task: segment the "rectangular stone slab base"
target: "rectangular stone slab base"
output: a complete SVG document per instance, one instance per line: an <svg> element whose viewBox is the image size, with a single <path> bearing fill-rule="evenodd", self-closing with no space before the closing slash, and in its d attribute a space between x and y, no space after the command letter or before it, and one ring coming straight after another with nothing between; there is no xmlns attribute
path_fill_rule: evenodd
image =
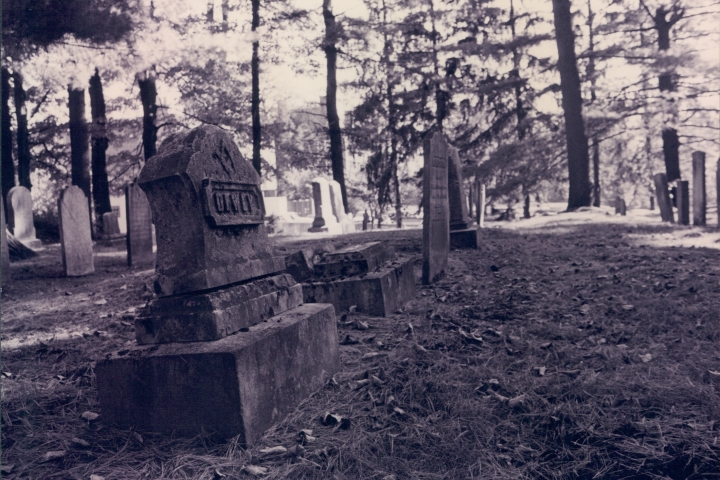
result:
<svg viewBox="0 0 720 480"><path fill-rule="evenodd" d="M137 347L115 353L96 363L96 374L99 400L103 421L127 428L192 436L204 431L217 433L227 438L239 435L240 443L246 446L258 440L269 427L280 421L300 403L325 384L340 368L336 319L332 304L308 304L289 310L243 332L210 342L178 343Z"/></svg>
<svg viewBox="0 0 720 480"><path fill-rule="evenodd" d="M415 278L412 260L400 260L366 274L324 282L302 283L304 303L332 303L338 312L348 311L351 306L357 306L357 311L364 314L374 316L387 317L415 296Z"/></svg>
<svg viewBox="0 0 720 480"><path fill-rule="evenodd" d="M450 247L458 249L477 249L480 244L480 237L481 231L480 227L472 227L472 228L461 230L450 231Z"/></svg>

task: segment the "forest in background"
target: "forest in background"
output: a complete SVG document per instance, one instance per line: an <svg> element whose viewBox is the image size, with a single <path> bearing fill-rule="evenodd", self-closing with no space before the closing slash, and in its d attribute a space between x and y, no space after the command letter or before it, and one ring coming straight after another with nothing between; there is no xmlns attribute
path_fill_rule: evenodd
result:
<svg viewBox="0 0 720 480"><path fill-rule="evenodd" d="M345 203L354 213L365 206L380 214L418 206L422 140L431 130L441 130L460 152L466 181L485 182L491 202L509 206L529 196L568 203L568 208L611 203L619 195L632 207L648 207L654 173L667 172L669 181L689 177L691 152L706 151L711 179L720 148L720 67L718 58L720 1L558 0L542 2L514 0L359 0L351 2L272 0L213 0L205 4L187 1L147 0L3 0L2 65L2 195L16 184L32 188L38 217L52 219L59 191L70 183L79 185L92 200L96 219L110 209L108 196L136 178L144 162L169 135L206 123L228 130L264 178L279 172L278 191L292 199L308 197L307 181L317 174L331 175L342 184ZM575 120L568 121L565 71L575 65ZM297 97L302 84L322 85L323 101Z"/></svg>

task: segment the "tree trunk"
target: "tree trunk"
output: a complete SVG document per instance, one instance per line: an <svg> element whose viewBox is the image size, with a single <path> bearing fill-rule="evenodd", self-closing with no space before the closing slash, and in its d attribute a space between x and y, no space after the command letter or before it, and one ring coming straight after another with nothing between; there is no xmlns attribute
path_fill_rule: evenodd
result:
<svg viewBox="0 0 720 480"><path fill-rule="evenodd" d="M148 70L137 75L140 92L141 101L143 108L143 143L144 157L146 161L156 154L157 130L156 124L157 108L156 100L157 94L154 71Z"/></svg>
<svg viewBox="0 0 720 480"><path fill-rule="evenodd" d="M329 130L331 165L334 180L340 184L343 203L346 212L348 205L344 175L344 163L342 145L342 135L338 113L336 96L337 90L336 68L337 58L337 29L335 17L332 11L331 0L323 0L323 14L325 26L325 34L324 47L327 63L327 76L326 105Z"/></svg>
<svg viewBox="0 0 720 480"><path fill-rule="evenodd" d="M2 96L1 113L1 138L2 142L1 146L2 162L1 174L2 178L2 198L5 200L10 189L16 186L15 177L15 167L12 154L12 142L11 121L9 105L10 82L9 84L10 74L6 67L2 67L2 79L1 92ZM7 219L7 211L5 211L5 216Z"/></svg>
<svg viewBox="0 0 720 480"><path fill-rule="evenodd" d="M568 157L569 191L568 210L573 210L585 206L590 206L590 200L591 188L589 180L589 165L588 142L585 134L582 113L582 100L579 76L574 48L574 37L570 9L570 0L553 0L553 7L556 38L558 49L558 67L561 79L562 103L564 114Z"/></svg>
<svg viewBox="0 0 720 480"><path fill-rule="evenodd" d="M69 100L69 121L71 153L71 176L72 184L78 186L90 201L91 195L90 162L89 154L88 129L85 116L85 89L78 89L68 86Z"/></svg>
<svg viewBox="0 0 720 480"><path fill-rule="evenodd" d="M591 5L591 0L588 0L588 16L589 38L589 53L587 71L587 76L589 77L591 85L591 96L590 103L594 103L597 99L596 90L595 64L594 49L594 28L593 21L595 16ZM600 157L599 140L597 135L594 132L592 138L593 156L592 158L593 168L592 197L594 207L600 207L601 203L600 192L600 182L599 167Z"/></svg>
<svg viewBox="0 0 720 480"><path fill-rule="evenodd" d="M29 189L33 188L30 181L30 156L28 130L27 122L26 93L23 87L22 75L17 71L13 73L14 89L14 96L17 126L18 167L18 180L20 185Z"/></svg>
<svg viewBox="0 0 720 480"><path fill-rule="evenodd" d="M107 122L105 114L105 103L101 80L98 69L96 67L94 76L91 77L89 91L92 121L90 129L92 157L91 161L92 173L92 190L96 221L96 225L102 228L102 215L111 210L109 186L106 163L106 153L109 143L107 132Z"/></svg>
<svg viewBox="0 0 720 480"><path fill-rule="evenodd" d="M252 130L253 152L252 163L258 174L261 174L261 134L260 111L259 72L259 42L256 40L252 42L252 58L251 63L252 85L251 113L252 121ZM252 0L252 31L256 33L260 21L259 12L260 0Z"/></svg>
<svg viewBox="0 0 720 480"><path fill-rule="evenodd" d="M679 166L679 140L677 130L671 127L664 127L662 131L663 149L663 153L668 183L681 178L681 174ZM657 8L656 13L653 19L658 35L658 49L662 52L670 49L670 31L673 25L683 17L683 11L674 9L673 14L669 20L666 16L671 13L661 6ZM668 71L663 73L659 77L659 90L662 92L676 92L676 84L674 72ZM667 110L672 110L675 108L673 99L664 100L669 103Z"/></svg>

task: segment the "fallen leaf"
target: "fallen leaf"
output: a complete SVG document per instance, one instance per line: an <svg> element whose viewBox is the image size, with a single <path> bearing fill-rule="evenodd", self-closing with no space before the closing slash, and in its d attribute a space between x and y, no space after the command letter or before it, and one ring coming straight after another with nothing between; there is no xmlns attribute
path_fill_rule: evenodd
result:
<svg viewBox="0 0 720 480"><path fill-rule="evenodd" d="M136 432L132 432L132 437L136 442L140 444L144 444L144 440L142 436L138 433Z"/></svg>
<svg viewBox="0 0 720 480"><path fill-rule="evenodd" d="M357 319L354 324L354 328L358 330L367 330L370 328L369 324L358 319Z"/></svg>
<svg viewBox="0 0 720 480"><path fill-rule="evenodd" d="M416 343L413 347L416 352L424 354L427 354L428 352L424 347Z"/></svg>
<svg viewBox="0 0 720 480"><path fill-rule="evenodd" d="M639 357L642 361L643 363L647 363L651 361L652 359L652 355L649 353L648 353L644 355L639 355Z"/></svg>
<svg viewBox="0 0 720 480"><path fill-rule="evenodd" d="M312 442L316 440L316 437L312 436L313 431L309 429L303 429L298 432L298 441L302 444L312 443Z"/></svg>
<svg viewBox="0 0 720 480"><path fill-rule="evenodd" d="M15 465L13 464L7 464L0 466L0 472L4 474L10 474L14 468Z"/></svg>
<svg viewBox="0 0 720 480"><path fill-rule="evenodd" d="M393 407L393 412L401 416L405 416L406 414L406 412L402 409L398 407Z"/></svg>
<svg viewBox="0 0 720 480"><path fill-rule="evenodd" d="M87 411L82 414L82 418L90 422L97 420L99 418L99 414L93 412Z"/></svg>
<svg viewBox="0 0 720 480"><path fill-rule="evenodd" d="M588 304L583 304L580 309L580 312L582 315L586 315L590 312L591 308Z"/></svg>
<svg viewBox="0 0 720 480"><path fill-rule="evenodd" d="M539 376L544 376L546 372L546 367L542 366L544 367L535 367L535 369L538 373Z"/></svg>
<svg viewBox="0 0 720 480"><path fill-rule="evenodd" d="M384 352L368 352L362 356L362 359L365 360L375 358L381 356L385 356L388 354Z"/></svg>
<svg viewBox="0 0 720 480"><path fill-rule="evenodd" d="M259 476L266 475L268 471L268 468L259 466L251 465L247 465L242 467L240 471L243 472L247 473L254 476Z"/></svg>
<svg viewBox="0 0 720 480"><path fill-rule="evenodd" d="M76 437L75 437L71 439L71 442L74 446L82 448L89 448L91 444L87 441L83 439Z"/></svg>
<svg viewBox="0 0 720 480"><path fill-rule="evenodd" d="M264 456L269 456L274 455L283 454L287 453L287 448L283 446L276 446L274 447L269 447L261 449L258 451Z"/></svg>
<svg viewBox="0 0 720 480"><path fill-rule="evenodd" d="M40 463L43 463L56 460L63 458L66 454L67 452L63 450L58 450L60 451L50 451L46 452L40 460Z"/></svg>
<svg viewBox="0 0 720 480"><path fill-rule="evenodd" d="M102 299L94 302L93 301L94 305L103 305L107 304L107 300L106 299Z"/></svg>
<svg viewBox="0 0 720 480"><path fill-rule="evenodd" d="M458 331L463 340L464 341L468 343L477 344L482 344L483 342L483 338L475 334L475 332L469 332L471 333L465 332L461 327Z"/></svg>
<svg viewBox="0 0 720 480"><path fill-rule="evenodd" d="M344 339L340 341L340 345L349 345L358 344L360 340L355 339L355 338L348 334L349 335L346 335Z"/></svg>
<svg viewBox="0 0 720 480"><path fill-rule="evenodd" d="M296 457L303 457L305 454L305 450L302 445L299 444L292 447L287 450L287 456Z"/></svg>
<svg viewBox="0 0 720 480"><path fill-rule="evenodd" d="M720 376L720 372L716 371L708 370L710 374L717 376Z"/></svg>
<svg viewBox="0 0 720 480"><path fill-rule="evenodd" d="M218 480L226 477L226 475L222 473L217 469L214 469L213 476L213 480Z"/></svg>
<svg viewBox="0 0 720 480"><path fill-rule="evenodd" d="M95 474L91 475L90 474L89 480L105 480L105 477L98 475L93 475Z"/></svg>
<svg viewBox="0 0 720 480"><path fill-rule="evenodd" d="M322 422L322 423L327 426L332 426L338 424L342 421L343 417L337 414L332 414L328 412L327 411L323 417Z"/></svg>
<svg viewBox="0 0 720 480"><path fill-rule="evenodd" d="M7 372L3 371L2 374L3 377L8 378L12 378L13 374L11 372Z"/></svg>
<svg viewBox="0 0 720 480"><path fill-rule="evenodd" d="M522 394L520 395L515 397L509 400L508 401L508 405L513 408L520 405L524 402L526 398L526 394Z"/></svg>
<svg viewBox="0 0 720 480"><path fill-rule="evenodd" d="M407 323L408 327L405 332L407 334L413 335L414 333L414 328L412 324L413 323Z"/></svg>
<svg viewBox="0 0 720 480"><path fill-rule="evenodd" d="M625 304L621 306L622 309L626 311L630 311L634 309L635 308L634 305L629 304Z"/></svg>
<svg viewBox="0 0 720 480"><path fill-rule="evenodd" d="M618 343L617 348L622 349L626 349L629 347L625 344L619 344Z"/></svg>
<svg viewBox="0 0 720 480"><path fill-rule="evenodd" d="M350 314L352 314L356 313L357 309L357 305L351 305L348 310Z"/></svg>

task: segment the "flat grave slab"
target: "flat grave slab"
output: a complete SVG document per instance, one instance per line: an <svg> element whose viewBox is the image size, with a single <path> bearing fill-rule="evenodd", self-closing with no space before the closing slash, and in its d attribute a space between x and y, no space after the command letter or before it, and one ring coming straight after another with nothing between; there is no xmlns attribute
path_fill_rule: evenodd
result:
<svg viewBox="0 0 720 480"><path fill-rule="evenodd" d="M322 281L311 280L302 284L304 303L332 303L338 312L348 311L351 306L356 306L358 312L373 316L387 317L415 297L415 277L413 265L413 261L408 259L399 259L388 263L368 273Z"/></svg>
<svg viewBox="0 0 720 480"><path fill-rule="evenodd" d="M395 259L395 254L394 249L385 242L370 242L362 244L350 246L334 252L325 254L314 266L314 273L317 278L330 278L342 276L350 276L370 272Z"/></svg>

